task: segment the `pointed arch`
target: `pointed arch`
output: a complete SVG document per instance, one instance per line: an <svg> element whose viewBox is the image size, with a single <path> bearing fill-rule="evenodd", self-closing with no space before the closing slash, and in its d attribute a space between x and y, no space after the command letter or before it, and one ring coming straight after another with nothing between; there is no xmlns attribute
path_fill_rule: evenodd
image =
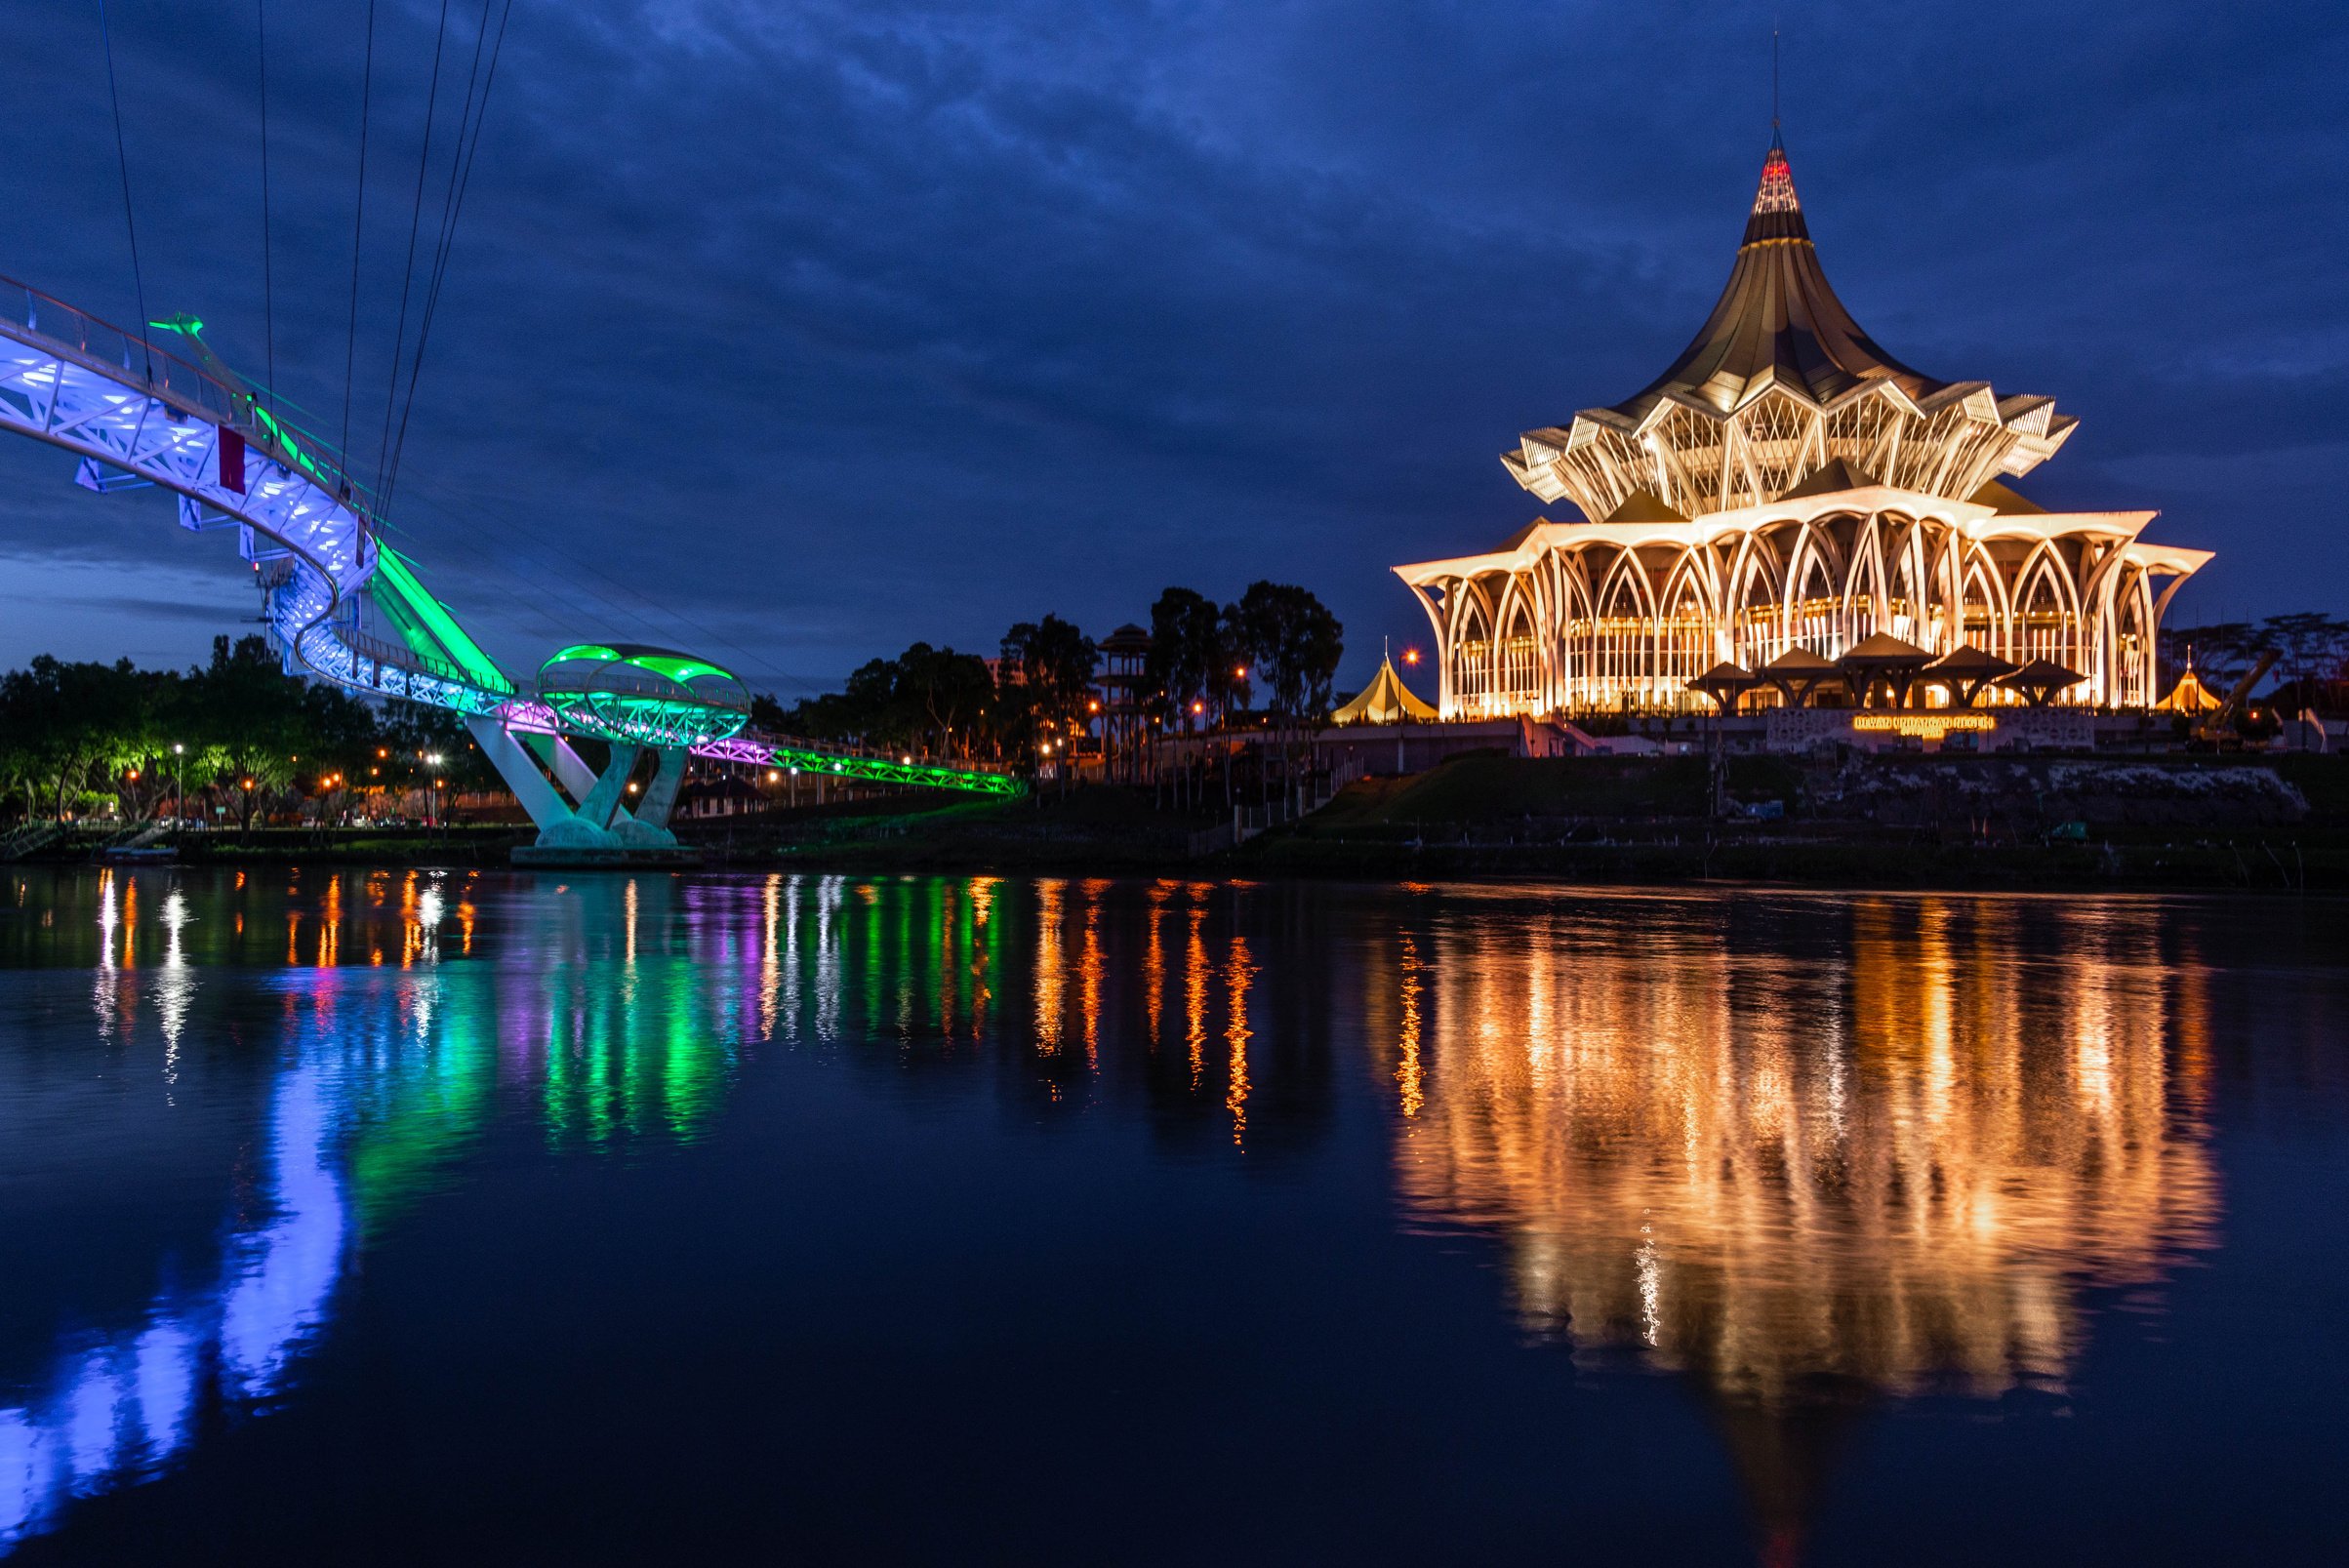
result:
<svg viewBox="0 0 2349 1568"><path fill-rule="evenodd" d="M1845 575L1843 557L1830 535L1814 521L1801 524L1785 576L1786 595L1781 608L1780 652L1799 646L1825 657L1835 657L1846 646L1841 586Z"/></svg>
<svg viewBox="0 0 2349 1568"><path fill-rule="evenodd" d="M2043 541L2030 552L2016 576L2013 597L2016 647L2010 657L2023 663L2042 658L2068 668L2085 670L2086 660L2083 640L2081 608L2071 575L2049 542Z"/></svg>
<svg viewBox="0 0 2349 1568"><path fill-rule="evenodd" d="M1493 621L1491 708L1496 713L1539 712L1544 671L1539 650L1540 639L1538 606L1524 573L1510 573L1498 600Z"/></svg>
<svg viewBox="0 0 2349 1568"><path fill-rule="evenodd" d="M1653 703L1677 710L1691 704L1687 683L1714 665L1725 654L1717 644L1717 630L1721 624L1713 563L1704 545L1685 545L1666 575L1665 585L1657 600L1657 625L1651 673Z"/></svg>
<svg viewBox="0 0 2349 1568"><path fill-rule="evenodd" d="M1746 536L1730 568L1723 602L1730 651L1728 657L1750 669L1758 669L1780 653L1781 607L1785 597L1784 579L1775 547L1767 536L1758 530Z"/></svg>
<svg viewBox="0 0 2349 1568"><path fill-rule="evenodd" d="M1973 543L1961 556L1957 625L1958 641L1970 644L1997 657L2012 660L2013 619L2005 583L1996 562L1979 543Z"/></svg>
<svg viewBox="0 0 2349 1568"><path fill-rule="evenodd" d="M1657 608L1647 571L1633 548L1616 548L1595 596L1592 663L1595 676L1603 690L1614 694L1620 706L1639 706L1647 699Z"/></svg>

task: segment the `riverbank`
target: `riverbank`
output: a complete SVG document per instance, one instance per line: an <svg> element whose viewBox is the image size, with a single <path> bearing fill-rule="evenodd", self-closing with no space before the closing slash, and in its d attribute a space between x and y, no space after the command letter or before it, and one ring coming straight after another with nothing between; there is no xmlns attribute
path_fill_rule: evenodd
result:
<svg viewBox="0 0 2349 1568"><path fill-rule="evenodd" d="M1362 780L1303 820L1231 845L1222 813L1163 811L1149 791L1096 785L1005 801L910 794L677 826L709 869L857 874L1140 875L1373 880L1515 879L1628 884L1720 881L1888 888L2349 891L2349 763L2336 758L1870 758L1805 763L1771 757L1731 759L1724 776L1726 815L1707 815L1710 775L1702 757L1529 759L1475 754L1415 775ZM191 834L178 846L182 864L505 867L530 829L500 824L425 829L259 829L250 835ZM52 845L41 859L92 860L95 840Z"/></svg>

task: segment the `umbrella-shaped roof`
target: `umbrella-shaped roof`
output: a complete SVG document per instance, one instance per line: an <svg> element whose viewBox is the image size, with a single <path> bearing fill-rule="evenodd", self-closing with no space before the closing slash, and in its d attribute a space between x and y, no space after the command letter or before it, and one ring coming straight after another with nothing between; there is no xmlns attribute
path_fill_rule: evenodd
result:
<svg viewBox="0 0 2349 1568"><path fill-rule="evenodd" d="M1994 679L2012 672L2018 667L2007 661L1970 644L1962 644L1927 666L1926 674L1963 679Z"/></svg>
<svg viewBox="0 0 2349 1568"><path fill-rule="evenodd" d="M1999 679L1997 683L2023 694L2034 706L2045 705L2055 693L2085 681L2086 676L2042 658L2035 659L2011 673Z"/></svg>
<svg viewBox="0 0 2349 1568"><path fill-rule="evenodd" d="M1762 666L1761 673L1763 677L1780 676L1805 677L1834 673L1838 667L1835 663L1802 647L1792 647Z"/></svg>
<svg viewBox="0 0 2349 1568"><path fill-rule="evenodd" d="M2224 705L2224 700L2203 683L2196 672L2189 666L2169 694L2154 704L2154 711L2194 714L2214 711Z"/></svg>
<svg viewBox="0 0 2349 1568"><path fill-rule="evenodd" d="M1869 636L1845 652L1839 663L1845 665L1914 665L1920 667L1934 661L1934 656L1927 650L1886 633L1879 632Z"/></svg>
<svg viewBox="0 0 2349 1568"><path fill-rule="evenodd" d="M1378 673L1369 687L1333 714L1333 722L1342 725L1363 722L1378 724L1396 723L1403 719L1432 720L1437 717L1437 710L1411 693L1395 670L1391 659L1383 661Z"/></svg>

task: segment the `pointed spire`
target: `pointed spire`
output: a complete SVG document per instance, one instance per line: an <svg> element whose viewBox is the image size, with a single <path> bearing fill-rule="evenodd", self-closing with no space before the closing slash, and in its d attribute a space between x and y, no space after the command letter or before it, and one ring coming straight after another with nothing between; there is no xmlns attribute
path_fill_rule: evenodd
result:
<svg viewBox="0 0 2349 1568"><path fill-rule="evenodd" d="M1774 128L1743 243L1748 244L1765 240L1808 240L1807 229L1792 179L1790 167L1779 132Z"/></svg>
<svg viewBox="0 0 2349 1568"><path fill-rule="evenodd" d="M1791 170L1780 136L1774 131L1752 211L1756 215L1800 211L1800 204L1791 176Z"/></svg>

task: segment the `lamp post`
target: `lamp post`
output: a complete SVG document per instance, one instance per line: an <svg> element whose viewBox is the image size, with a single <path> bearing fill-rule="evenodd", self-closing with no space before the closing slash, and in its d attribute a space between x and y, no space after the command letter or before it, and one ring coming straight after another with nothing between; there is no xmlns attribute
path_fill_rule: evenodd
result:
<svg viewBox="0 0 2349 1568"><path fill-rule="evenodd" d="M183 767L184 744L175 743L172 748L175 759L175 819L179 830L184 831Z"/></svg>
<svg viewBox="0 0 2349 1568"><path fill-rule="evenodd" d="M428 800L431 824L439 828L445 842L445 814L440 795L441 784L439 772L443 756L437 752L431 752L425 757L430 771Z"/></svg>

